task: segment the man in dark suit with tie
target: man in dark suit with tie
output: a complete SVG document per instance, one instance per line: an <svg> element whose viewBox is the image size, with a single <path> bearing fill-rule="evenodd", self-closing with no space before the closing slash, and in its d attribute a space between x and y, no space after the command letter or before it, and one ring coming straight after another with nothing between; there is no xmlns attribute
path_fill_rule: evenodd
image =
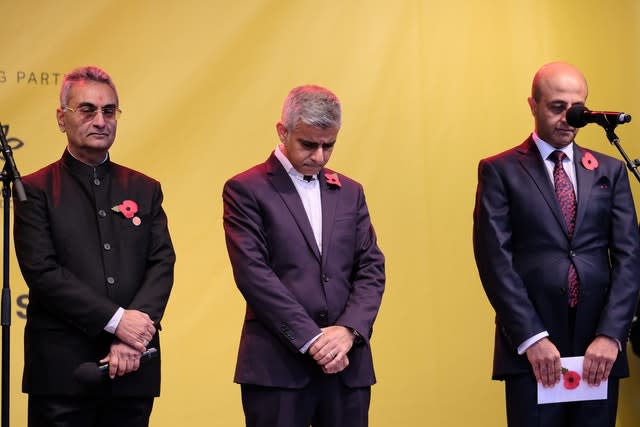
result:
<svg viewBox="0 0 640 427"><path fill-rule="evenodd" d="M158 182L140 173L111 162L108 150L114 142L120 109L116 88L108 74L97 67L81 67L65 75L62 85L57 120L60 130L66 134L68 143L61 159L22 179L28 199L25 203L14 200L16 254L29 291L25 337L23 391L29 394L28 423L29 427L147 426L154 399L160 391L160 362L157 358L140 368L141 355L148 348L160 349L158 332L172 286L175 257L167 226L167 219L161 205L163 196ZM108 377L92 383L92 376L77 370L81 364L108 363Z"/></svg>
<svg viewBox="0 0 640 427"><path fill-rule="evenodd" d="M566 63L557 62L544 65L534 77L529 105L535 122L535 130L521 145L480 162L474 221L474 245L476 261L483 286L496 313L496 325L493 378L505 381L508 425L518 427L615 426L619 378L628 376L626 342L638 295L640 271L639 242L635 209L624 164L614 158L582 148L573 141L578 130L568 125L565 115L570 106L584 104L587 97L587 83L578 69ZM595 386L608 379L608 398L603 400L537 405L537 382L548 388L559 382L562 374L560 357L584 356L582 380Z"/></svg>
<svg viewBox="0 0 640 427"><path fill-rule="evenodd" d="M385 283L384 257L377 245L361 184L324 167L334 148L341 121L340 103L332 92L317 86L304 86L292 89L285 101L280 122L276 126L280 143L266 161L230 179L223 188L224 224L227 245L236 283L247 302L234 381L241 384L243 406L247 427L359 427L368 425L370 387L375 381L370 344L374 321L378 312Z"/></svg>

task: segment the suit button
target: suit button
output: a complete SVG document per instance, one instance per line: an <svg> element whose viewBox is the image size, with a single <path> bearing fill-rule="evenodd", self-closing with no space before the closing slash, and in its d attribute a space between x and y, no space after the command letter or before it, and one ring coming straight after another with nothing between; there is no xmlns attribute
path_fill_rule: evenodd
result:
<svg viewBox="0 0 640 427"><path fill-rule="evenodd" d="M295 339L295 334L293 334L289 327L285 324L282 324L280 327L281 332L285 335L288 339L293 340Z"/></svg>
<svg viewBox="0 0 640 427"><path fill-rule="evenodd" d="M107 216L105 215L107 215L105 211L101 209L101 210L98 211L98 215L103 218Z"/></svg>
<svg viewBox="0 0 640 427"><path fill-rule="evenodd" d="M319 313L319 326L322 327L328 326L328 313L325 311L323 311Z"/></svg>
<svg viewBox="0 0 640 427"><path fill-rule="evenodd" d="M330 278L329 280L329 277L325 274L322 275L322 279L325 283L329 282Z"/></svg>
<svg viewBox="0 0 640 427"><path fill-rule="evenodd" d="M106 251L110 251L111 249L111 245L108 243L104 243L104 245L103 246Z"/></svg>
<svg viewBox="0 0 640 427"><path fill-rule="evenodd" d="M115 284L115 278L114 278L110 276L106 278L107 283L111 285Z"/></svg>
<svg viewBox="0 0 640 427"><path fill-rule="evenodd" d="M506 328L502 327L501 326L501 331L504 336L510 339L509 336L508 332L507 332Z"/></svg>
<svg viewBox="0 0 640 427"><path fill-rule="evenodd" d="M98 178L95 178L93 182L95 184L93 185L100 186L101 182Z"/></svg>

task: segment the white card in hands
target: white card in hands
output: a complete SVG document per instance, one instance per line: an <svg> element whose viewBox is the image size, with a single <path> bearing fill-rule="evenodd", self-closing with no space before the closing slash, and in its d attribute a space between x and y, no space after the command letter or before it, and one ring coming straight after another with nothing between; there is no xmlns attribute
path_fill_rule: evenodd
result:
<svg viewBox="0 0 640 427"><path fill-rule="evenodd" d="M538 404L542 404L566 402L607 399L608 380L601 382L599 386L590 386L582 377L584 357L570 357L566 358L561 358L561 366L564 367L560 382L549 388L544 388L540 382L537 386L538 390Z"/></svg>

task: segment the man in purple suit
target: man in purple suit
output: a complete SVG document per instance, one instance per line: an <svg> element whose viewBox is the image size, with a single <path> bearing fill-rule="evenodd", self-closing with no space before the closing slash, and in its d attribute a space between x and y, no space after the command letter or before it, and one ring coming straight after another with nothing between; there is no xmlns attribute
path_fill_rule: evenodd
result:
<svg viewBox="0 0 640 427"><path fill-rule="evenodd" d="M522 427L615 426L619 378L628 376L626 342L638 295L640 272L639 242L636 215L625 166L620 160L578 146L574 141L577 131L566 122L567 109L575 105L584 105L587 97L587 83L581 72L569 64L556 62L543 66L534 77L529 105L535 122L534 132L519 146L480 162L474 221L474 245L476 261L484 289L496 313L496 324L493 379L505 380L508 425ZM537 382L548 388L560 382L563 373L560 357L584 356L582 381L590 386L597 385L608 379L608 399L602 400L537 405Z"/></svg>
<svg viewBox="0 0 640 427"><path fill-rule="evenodd" d="M301 86L293 89L286 98L280 122L275 125L280 142L266 161L230 179L223 188L224 224L227 245L236 283L247 302L234 381L241 384L243 406L247 426L258 427L354 427L367 426L371 386L375 381L371 351L369 342L385 285L384 257L377 245L361 184L324 167L332 154L341 122L341 108L338 98L327 89L316 86Z"/></svg>

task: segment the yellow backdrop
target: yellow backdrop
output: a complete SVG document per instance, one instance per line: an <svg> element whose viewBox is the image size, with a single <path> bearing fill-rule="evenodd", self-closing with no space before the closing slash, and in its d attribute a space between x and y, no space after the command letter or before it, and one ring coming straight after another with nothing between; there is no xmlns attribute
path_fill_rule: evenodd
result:
<svg viewBox="0 0 640 427"><path fill-rule="evenodd" d="M388 286L372 340L379 382L373 389L370 426L493 426L505 425L503 384L490 381L494 316L481 287L472 256L471 228L478 159L519 144L533 128L526 100L532 76L541 64L554 60L567 60L583 70L590 84L589 106L595 109L618 109L638 116L635 121L617 132L631 157L640 156L639 1L606 2L594 0L337 0L333 1L289 0L73 1L3 0L0 29L0 122L10 125L9 136L25 143L14 155L22 174L30 173L61 156L66 140L56 127L54 115L61 75L77 65L95 64L108 70L118 86L123 113L111 158L161 180L178 259L175 286L163 326L163 389L152 416L152 426L242 426L243 420L238 386L231 383L244 305L232 279L223 238L221 192L224 179L266 158L277 142L274 126L284 97L291 87L310 82L331 87L343 100L344 124L330 166L362 182L387 261ZM13 294L11 424L25 425L26 400L20 391L25 286L14 259L11 275ZM637 426L640 421L640 361L632 356L632 378L623 381L618 427ZM618 156L598 126L589 126L578 135L580 144ZM637 200L640 187L632 181Z"/></svg>

